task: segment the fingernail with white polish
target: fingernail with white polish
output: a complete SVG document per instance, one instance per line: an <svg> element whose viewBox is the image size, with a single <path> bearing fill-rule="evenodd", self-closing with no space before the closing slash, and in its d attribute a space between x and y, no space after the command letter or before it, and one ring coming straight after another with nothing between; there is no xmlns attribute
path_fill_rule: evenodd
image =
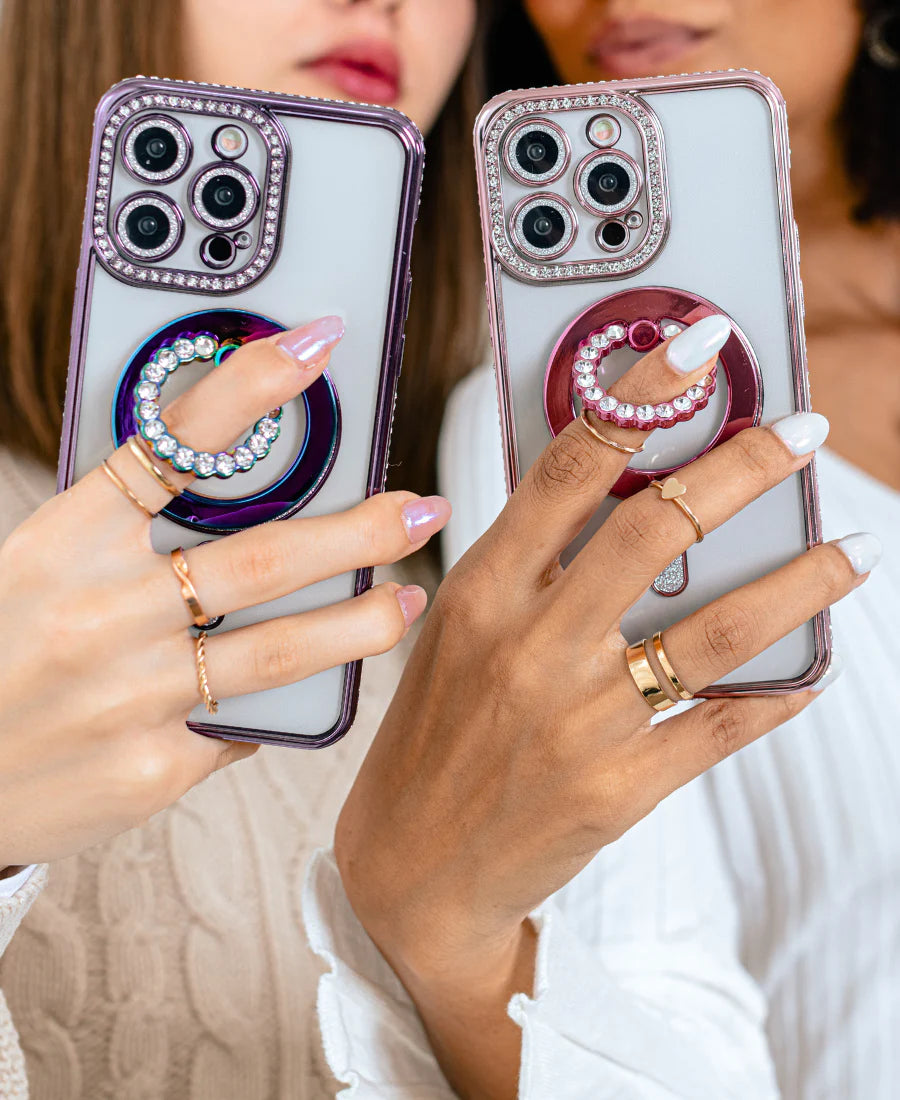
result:
<svg viewBox="0 0 900 1100"><path fill-rule="evenodd" d="M303 367L312 368L344 337L345 329L342 319L336 316L326 316L306 325L283 334L276 343Z"/></svg>
<svg viewBox="0 0 900 1100"><path fill-rule="evenodd" d="M830 428L829 421L823 415L812 412L792 414L772 424L771 429L784 443L794 456L799 456L808 454L818 449L827 438Z"/></svg>
<svg viewBox="0 0 900 1100"><path fill-rule="evenodd" d="M875 568L881 559L883 551L882 545L879 539L871 533L860 532L851 534L835 542L836 546L843 552L858 575L865 575Z"/></svg>
<svg viewBox="0 0 900 1100"><path fill-rule="evenodd" d="M731 323L724 315L714 314L698 321L686 329L668 343L666 350L667 362L679 373L688 374L697 370L718 354L732 333Z"/></svg>
<svg viewBox="0 0 900 1100"><path fill-rule="evenodd" d="M427 594L423 588L414 585L399 588L395 593L398 602L407 628L412 625L425 609L427 602Z"/></svg>
<svg viewBox="0 0 900 1100"><path fill-rule="evenodd" d="M837 653L833 654L828 668L822 677L811 689L815 694L823 691L838 679L842 673L844 665L843 661Z"/></svg>

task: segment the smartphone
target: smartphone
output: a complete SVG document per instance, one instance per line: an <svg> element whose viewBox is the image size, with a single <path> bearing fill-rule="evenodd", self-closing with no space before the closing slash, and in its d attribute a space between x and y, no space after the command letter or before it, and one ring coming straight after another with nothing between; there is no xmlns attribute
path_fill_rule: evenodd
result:
<svg viewBox="0 0 900 1100"><path fill-rule="evenodd" d="M337 513L382 490L410 288L409 258L424 161L423 140L412 122L396 110L144 77L119 82L101 99L95 116L57 487L62 492L135 432L133 388L143 366L180 338L214 337L216 355L187 362L166 385L167 401L243 343L329 314L343 317L347 330L324 375L280 413L280 433L254 468L230 479L199 479L152 521L152 544L160 554L288 516ZM198 705L187 724L198 732L235 739L319 748L337 741L352 724L359 689L360 663L331 669L290 686L222 700L214 718ZM212 629L219 632L328 605L360 594L372 584L371 568L317 583L278 600L227 615Z"/></svg>
<svg viewBox="0 0 900 1100"><path fill-rule="evenodd" d="M667 335L715 311L732 320L733 334L722 350L707 405L653 433L579 539L568 549L564 565L597 529L620 499L666 476L744 428L809 409L799 250L789 184L790 153L784 100L771 80L750 71L728 71L511 92L492 99L478 116L475 137L488 299L508 491L512 492L526 469L581 408L572 366L586 346L605 387ZM624 618L623 633L630 644L661 630L730 590L768 573L820 541L820 515L813 464L761 497L670 565ZM794 691L814 685L829 665L831 640L828 614L822 613L700 695L715 696ZM621 337L610 354L607 330Z"/></svg>

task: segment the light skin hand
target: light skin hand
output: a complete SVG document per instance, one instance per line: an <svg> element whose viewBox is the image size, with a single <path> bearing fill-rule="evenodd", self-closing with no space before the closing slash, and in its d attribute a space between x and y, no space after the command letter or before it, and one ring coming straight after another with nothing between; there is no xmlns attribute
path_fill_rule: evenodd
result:
<svg viewBox="0 0 900 1100"><path fill-rule="evenodd" d="M627 670L620 621L662 568L695 541L695 530L683 514L652 487L622 502L564 572L558 556L595 511L629 460L595 440L582 422L575 421L550 445L525 477L497 522L446 577L389 710L342 811L335 839L336 858L353 910L405 985L419 1010L439 1061L453 1088L463 1097L496 1100L516 1096L521 1032L505 1013L511 993L531 991L535 938L527 915L676 788L805 708L814 693L705 701L657 726ZM817 547L769 576L728 594L664 632L667 655L689 690L701 690L863 583L878 554L872 536L856 536L849 543ZM678 472L692 507L707 533L806 464L828 429L822 418L800 416L744 432ZM616 396L637 390L655 401L673 397L686 383L668 369L663 348L634 366ZM646 436L617 428L619 442L640 443ZM602 589L588 582L604 576Z"/></svg>
<svg viewBox="0 0 900 1100"><path fill-rule="evenodd" d="M149 520L97 469L44 505L0 546L0 633L15 640L0 667L0 863L5 878L20 866L65 857L145 821L217 769L253 754L257 746L197 735L184 722L199 700L191 621L168 557L152 551ZM423 546L446 523L451 509L446 501L399 492L375 496L343 514L271 522L184 552L205 612L220 615L269 601L333 575L402 559ZM398 643L426 605L422 588L385 583L350 601L209 636L206 649L211 692L218 699L295 682L321 670L385 651ZM297 396L321 374L344 328L332 317L243 347L164 410L170 431L196 448L215 451L233 444L259 416ZM150 509L157 512L171 498L126 446L111 455L109 465ZM165 467L170 480L182 489L192 478Z"/></svg>

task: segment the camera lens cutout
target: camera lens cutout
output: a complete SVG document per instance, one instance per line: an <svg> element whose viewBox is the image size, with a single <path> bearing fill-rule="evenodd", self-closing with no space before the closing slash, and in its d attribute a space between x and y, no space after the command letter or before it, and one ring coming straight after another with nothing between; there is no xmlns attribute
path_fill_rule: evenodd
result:
<svg viewBox="0 0 900 1100"><path fill-rule="evenodd" d="M597 231L597 241L601 248L610 252L619 252L628 245L630 235L624 223L618 220L610 220L601 224Z"/></svg>
<svg viewBox="0 0 900 1100"><path fill-rule="evenodd" d="M114 220L116 238L123 251L137 260L158 260L170 254L180 243L183 227L183 220L180 210L172 201L159 194L146 193L130 197L119 207Z"/></svg>
<svg viewBox="0 0 900 1100"><path fill-rule="evenodd" d="M123 159L130 172L139 179L149 182L161 183L175 179L183 172L190 158L191 146L187 133L179 124L164 116L149 116L138 120L127 130L123 146Z"/></svg>
<svg viewBox="0 0 900 1100"><path fill-rule="evenodd" d="M504 160L509 171L518 181L527 185L550 182L560 177L568 166L570 155L569 141L563 131L554 124L541 120L525 120L514 127L507 137L504 147Z"/></svg>
<svg viewBox="0 0 900 1100"><path fill-rule="evenodd" d="M236 251L235 242L225 234L217 233L206 237L200 247L201 260L209 267L215 269L223 269L227 267L233 262Z"/></svg>
<svg viewBox="0 0 900 1100"><path fill-rule="evenodd" d="M620 153L605 152L590 155L580 166L576 175L576 192L581 203L591 212L608 215L618 213L633 205L640 191L640 174L636 164L630 158Z"/></svg>
<svg viewBox="0 0 900 1100"><path fill-rule="evenodd" d="M513 211L511 222L513 240L520 252L532 259L549 260L562 254L571 247L578 229L573 211L563 200L552 194L543 194L523 200Z"/></svg>
<svg viewBox="0 0 900 1100"><path fill-rule="evenodd" d="M243 225L251 219L258 205L258 188L253 178L247 171L232 164L223 163L210 166L199 173L191 185L191 206L198 219L210 228L219 229L235 228Z"/></svg>

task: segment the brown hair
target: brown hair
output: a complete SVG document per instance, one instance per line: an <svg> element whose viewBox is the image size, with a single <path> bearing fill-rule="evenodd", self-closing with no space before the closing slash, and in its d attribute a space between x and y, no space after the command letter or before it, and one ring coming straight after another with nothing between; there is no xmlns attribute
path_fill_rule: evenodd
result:
<svg viewBox="0 0 900 1100"><path fill-rule="evenodd" d="M140 73L177 77L185 74L171 44L179 42L180 0L3 0L0 20L0 218L0 442L51 464L56 463L63 407L74 282L78 258L92 118L97 100L117 80ZM434 491L436 441L445 398L454 383L476 364L483 349L483 280L470 125L482 101L481 51L475 48L428 140L428 166L413 255L414 286L391 454L391 483L424 493Z"/></svg>

